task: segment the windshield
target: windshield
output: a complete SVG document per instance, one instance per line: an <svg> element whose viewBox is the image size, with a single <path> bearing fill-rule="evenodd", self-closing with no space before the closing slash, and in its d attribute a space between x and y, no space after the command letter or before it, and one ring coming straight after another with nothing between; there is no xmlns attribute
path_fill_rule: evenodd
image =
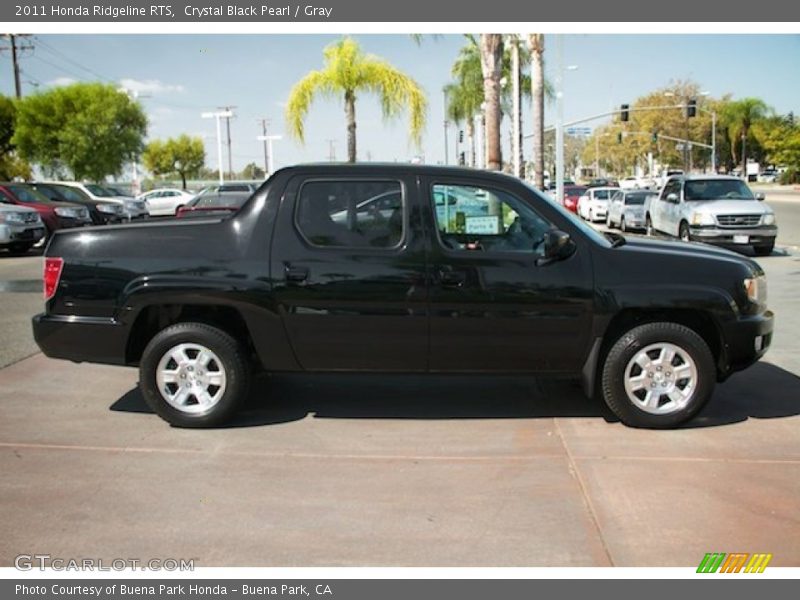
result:
<svg viewBox="0 0 800 600"><path fill-rule="evenodd" d="M648 196L654 196L654 194L636 193L626 195L625 200L625 205L644 205L645 201Z"/></svg>
<svg viewBox="0 0 800 600"><path fill-rule="evenodd" d="M612 247L608 239L578 217L573 213L566 209L547 195L541 193L529 183L523 181L524 185L544 201L548 202L551 207L573 226L578 229L589 238L596 243L605 247Z"/></svg>
<svg viewBox="0 0 800 600"><path fill-rule="evenodd" d="M25 203L48 203L48 198L39 192L27 187L16 185L6 185L7 189L10 190L19 201Z"/></svg>
<svg viewBox="0 0 800 600"><path fill-rule="evenodd" d="M87 190L95 196L100 197L115 197L116 194L105 188L99 185L93 184L86 184L85 186Z"/></svg>
<svg viewBox="0 0 800 600"><path fill-rule="evenodd" d="M695 201L724 199L741 200L754 200L754 196L746 184L740 180L732 179L710 179L708 180L687 181L685 185L684 196L686 201Z"/></svg>

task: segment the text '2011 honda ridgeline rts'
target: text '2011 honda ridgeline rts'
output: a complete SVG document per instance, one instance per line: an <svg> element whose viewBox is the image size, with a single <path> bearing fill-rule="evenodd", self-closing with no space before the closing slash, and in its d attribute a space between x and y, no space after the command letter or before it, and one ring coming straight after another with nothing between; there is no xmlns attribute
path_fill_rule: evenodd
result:
<svg viewBox="0 0 800 600"><path fill-rule="evenodd" d="M579 377L588 396L599 394L622 421L634 426L671 428L693 417L711 396L715 383L754 363L768 350L773 330L773 314L767 310L765 274L756 262L716 247L602 235L536 190L512 177L474 170L406 165L311 165L278 170L234 215L57 232L45 253L46 312L33 318L35 339L48 357L140 367L140 387L149 405L163 418L178 426L210 426L225 422L243 401L253 369L275 372L304 371L526 373Z"/></svg>

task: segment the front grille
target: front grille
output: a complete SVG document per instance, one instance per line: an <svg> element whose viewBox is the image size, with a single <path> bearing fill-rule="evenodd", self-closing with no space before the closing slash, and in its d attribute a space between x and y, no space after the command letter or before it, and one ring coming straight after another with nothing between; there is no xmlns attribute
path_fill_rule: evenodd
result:
<svg viewBox="0 0 800 600"><path fill-rule="evenodd" d="M720 226L725 227L750 227L759 225L761 220L761 215L757 214L748 214L746 215L721 215L717 216L717 221Z"/></svg>
<svg viewBox="0 0 800 600"><path fill-rule="evenodd" d="M23 220L24 223L33 223L37 221L38 219L38 213L34 212L32 213L24 213Z"/></svg>

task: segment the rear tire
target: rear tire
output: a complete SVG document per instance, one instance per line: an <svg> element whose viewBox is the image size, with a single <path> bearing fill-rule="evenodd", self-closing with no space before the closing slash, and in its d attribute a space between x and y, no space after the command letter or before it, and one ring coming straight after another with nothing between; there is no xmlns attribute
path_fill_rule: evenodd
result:
<svg viewBox="0 0 800 600"><path fill-rule="evenodd" d="M627 232L627 230L624 216L622 216L620 222L620 229L623 233Z"/></svg>
<svg viewBox="0 0 800 600"><path fill-rule="evenodd" d="M178 323L161 331L147 344L140 362L140 388L147 403L159 416L174 426L191 428L219 426L229 420L243 403L249 388L250 368L245 352L236 340L221 329L201 323Z"/></svg>
<svg viewBox="0 0 800 600"><path fill-rule="evenodd" d="M710 399L716 382L716 370L713 356L706 342L694 331L680 324L669 322L654 322L635 327L623 334L612 346L602 366L601 385L602 395L609 409L627 426L662 429L675 427L692 419Z"/></svg>
<svg viewBox="0 0 800 600"><path fill-rule="evenodd" d="M646 217L646 221L645 228L647 237L648 236L653 236L654 231L651 218L649 214L647 214Z"/></svg>

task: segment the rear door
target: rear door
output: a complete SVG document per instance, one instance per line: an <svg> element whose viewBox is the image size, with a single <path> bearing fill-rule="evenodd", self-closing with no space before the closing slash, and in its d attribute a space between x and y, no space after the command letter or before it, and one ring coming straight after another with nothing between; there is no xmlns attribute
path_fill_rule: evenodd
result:
<svg viewBox="0 0 800 600"><path fill-rule="evenodd" d="M421 232L416 178L400 176L375 177L371 169L368 175L296 176L289 181L280 207L272 249L271 270L278 307L299 362L307 370L423 371L427 368L428 332L426 267L423 236Z"/></svg>
<svg viewBox="0 0 800 600"><path fill-rule="evenodd" d="M564 227L563 218L547 212L547 200L539 198L537 204L529 201L533 192L523 187L465 178L441 178L423 178L422 195L427 196L431 271L430 304L431 317L430 366L433 371L573 372L579 370L589 346L593 300L593 278L588 248L580 245L569 259L541 264L544 232L553 227ZM443 198L455 198L455 204L444 203Z"/></svg>

